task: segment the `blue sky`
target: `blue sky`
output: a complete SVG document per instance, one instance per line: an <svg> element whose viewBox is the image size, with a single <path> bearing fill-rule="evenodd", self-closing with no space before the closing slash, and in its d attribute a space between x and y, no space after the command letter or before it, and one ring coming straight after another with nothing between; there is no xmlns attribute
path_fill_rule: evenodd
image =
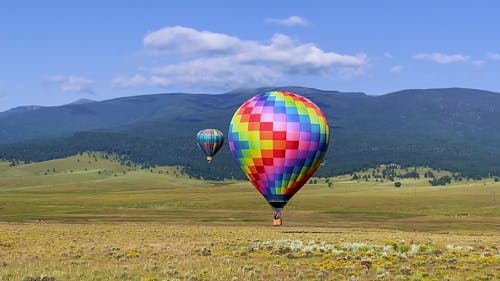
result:
<svg viewBox="0 0 500 281"><path fill-rule="evenodd" d="M21 1L0 2L0 111L22 105L59 105L81 98L100 100L122 96L174 92L221 93L237 88L271 85L296 85L342 91L361 91L370 94L382 94L408 88L463 87L500 91L500 21L498 15L500 2L496 1L227 1Z"/></svg>

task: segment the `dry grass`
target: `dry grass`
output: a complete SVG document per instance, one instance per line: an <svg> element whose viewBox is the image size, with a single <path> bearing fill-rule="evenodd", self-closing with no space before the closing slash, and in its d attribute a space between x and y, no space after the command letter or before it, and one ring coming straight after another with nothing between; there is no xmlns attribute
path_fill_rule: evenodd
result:
<svg viewBox="0 0 500 281"><path fill-rule="evenodd" d="M271 228L272 211L263 198L246 182L207 182L191 179L181 173L179 167L161 167L145 170L124 166L106 159L90 157L84 154L70 158L12 167L0 161L0 270L0 280L40 281L85 280L296 280L500 280L500 240L500 203L496 196L500 191L500 183L490 180L456 182L446 187L430 187L426 179L405 179L401 188L395 188L392 182L351 181L349 176L332 177L333 189L327 187L326 179L318 179L318 184L307 184L285 208L285 227Z"/></svg>
<svg viewBox="0 0 500 281"><path fill-rule="evenodd" d="M495 280L499 278L500 257L498 239L494 234L439 234L378 230L358 230L340 228L260 227L207 226L195 225L190 226L153 223L75 224L46 223L0 223L0 280L26 280L43 277L52 277L57 280L292 280Z"/></svg>

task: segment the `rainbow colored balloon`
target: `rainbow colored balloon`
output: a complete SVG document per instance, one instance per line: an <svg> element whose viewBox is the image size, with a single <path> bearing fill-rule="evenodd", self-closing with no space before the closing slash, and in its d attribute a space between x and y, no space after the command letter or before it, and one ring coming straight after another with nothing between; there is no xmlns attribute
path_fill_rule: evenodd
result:
<svg viewBox="0 0 500 281"><path fill-rule="evenodd" d="M224 141L222 132L218 130L214 129L205 129L198 132L196 136L196 140L199 147L207 157L208 164L212 161L213 156L217 153L223 144Z"/></svg>
<svg viewBox="0 0 500 281"><path fill-rule="evenodd" d="M275 219L279 219L281 225L281 213L283 208L296 192L303 186L319 167L326 153L329 142L329 128L327 120L319 107L309 100L299 95L290 92L278 91L273 91L255 96L244 103L235 113L231 121L228 134L229 146L233 156L245 174L255 187L265 198L273 208L275 212Z"/></svg>

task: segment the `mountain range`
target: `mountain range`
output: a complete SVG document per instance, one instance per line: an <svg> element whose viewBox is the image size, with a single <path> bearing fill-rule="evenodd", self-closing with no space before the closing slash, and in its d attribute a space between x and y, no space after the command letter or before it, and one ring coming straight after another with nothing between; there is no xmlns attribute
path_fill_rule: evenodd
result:
<svg viewBox="0 0 500 281"><path fill-rule="evenodd" d="M0 158L30 161L40 161L69 155L88 150L98 150L118 153L133 161L149 165L182 165L190 175L207 178L240 178L241 174L231 159L228 147L223 148L212 165L208 166L194 144L194 135L200 130L206 128L216 128L226 132L233 113L247 99L257 94L273 90L284 90L301 94L316 103L326 115L331 127L331 141L325 164L318 170L318 175L331 175L345 173L385 163L396 163L407 166L422 165L459 172L466 176L475 177L490 175L500 175L500 93L464 88L429 89L410 89L377 96L360 93L348 93L300 87L267 87L254 89L239 89L223 94L211 95L180 93L161 94L126 97L102 101L83 100L62 106L45 107L35 106L21 107L0 113Z"/></svg>

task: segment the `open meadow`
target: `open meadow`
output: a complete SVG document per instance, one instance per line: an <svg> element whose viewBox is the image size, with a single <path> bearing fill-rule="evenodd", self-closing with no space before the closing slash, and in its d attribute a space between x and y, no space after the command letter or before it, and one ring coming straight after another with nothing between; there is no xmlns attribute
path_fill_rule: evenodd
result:
<svg viewBox="0 0 500 281"><path fill-rule="evenodd" d="M8 162L0 162L0 280L305 280L500 280L500 197L500 183L490 179L454 182L450 185L431 187L426 178L399 180L402 187L396 188L393 182L355 180L349 175L327 179L333 184L329 188L325 178L316 178L317 183L305 185L284 210L284 227L271 227L272 210L248 182L235 181L209 182L191 178L183 173L181 167L157 167L149 170L126 166L101 155L82 154L68 158L10 167Z"/></svg>

